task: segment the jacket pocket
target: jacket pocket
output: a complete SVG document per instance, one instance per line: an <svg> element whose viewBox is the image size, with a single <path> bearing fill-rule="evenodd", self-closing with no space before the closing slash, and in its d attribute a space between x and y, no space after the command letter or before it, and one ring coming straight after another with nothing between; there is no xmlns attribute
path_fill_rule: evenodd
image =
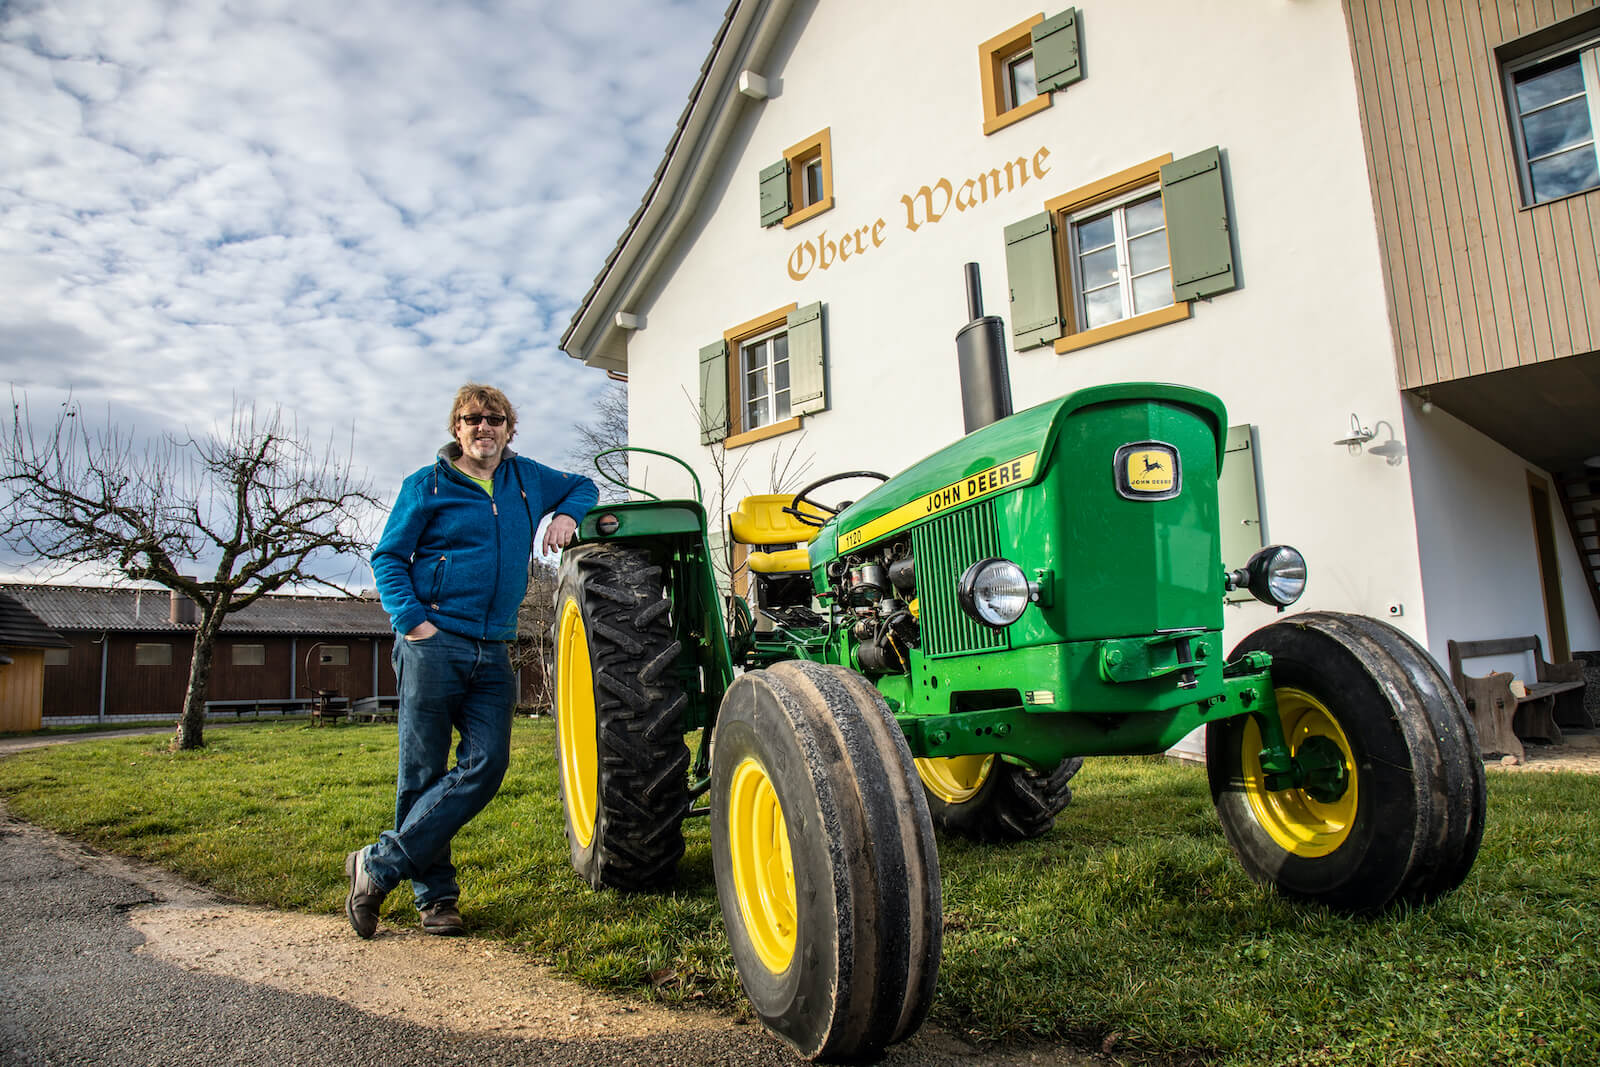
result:
<svg viewBox="0 0 1600 1067"><path fill-rule="evenodd" d="M434 563L434 569L432 586L428 601L431 606L437 608L441 593L445 586L449 560L447 554L441 554Z"/></svg>

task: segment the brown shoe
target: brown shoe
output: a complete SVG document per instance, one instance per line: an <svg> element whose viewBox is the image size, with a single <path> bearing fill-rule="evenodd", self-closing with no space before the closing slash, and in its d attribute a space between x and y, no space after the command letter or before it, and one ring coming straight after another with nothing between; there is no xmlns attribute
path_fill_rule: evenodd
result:
<svg viewBox="0 0 1600 1067"><path fill-rule="evenodd" d="M455 900L441 900L422 908L420 912L422 929L429 934L443 936L460 936L466 933L465 928Z"/></svg>
<svg viewBox="0 0 1600 1067"><path fill-rule="evenodd" d="M350 883L346 904L347 917L355 931L364 939L371 939L376 932L380 910L387 891L379 888L373 880L366 866L366 848L347 854L345 867Z"/></svg>

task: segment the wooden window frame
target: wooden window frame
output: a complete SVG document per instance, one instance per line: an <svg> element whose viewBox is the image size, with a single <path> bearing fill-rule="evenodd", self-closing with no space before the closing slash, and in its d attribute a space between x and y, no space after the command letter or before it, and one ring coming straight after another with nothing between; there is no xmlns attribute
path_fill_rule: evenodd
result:
<svg viewBox="0 0 1600 1067"><path fill-rule="evenodd" d="M317 666L336 667L346 667L350 665L349 645L339 645L323 644L320 649ZM338 662L330 658L336 652L343 653L343 662Z"/></svg>
<svg viewBox="0 0 1600 1067"><path fill-rule="evenodd" d="M783 154L788 167L789 195L791 211L781 222L786 229L805 222L833 208L834 204L831 158L831 127L827 127L815 134L791 146ZM805 188L805 168L814 161L820 164L823 196L812 204L803 204Z"/></svg>
<svg viewBox="0 0 1600 1067"><path fill-rule="evenodd" d="M1174 160L1169 153L1129 168L1046 201L1045 207L1055 221L1055 252L1064 334L1053 342L1055 352L1061 354L1189 318L1191 313L1191 301L1176 301L1167 307L1089 329L1080 329L1078 325L1076 275L1070 229L1070 218L1148 187L1161 189L1160 168Z"/></svg>
<svg viewBox="0 0 1600 1067"><path fill-rule="evenodd" d="M1051 107L1053 94L1046 92L1037 94L1033 99L1011 108L1005 109L1007 65L1018 53L1032 48L1032 29L1044 21L1045 15L1041 12L981 43L978 49L984 113L983 132L987 136Z"/></svg>
<svg viewBox="0 0 1600 1067"><path fill-rule="evenodd" d="M742 362L740 348L743 343L787 326L788 316L799 308L798 303L792 303L724 331L723 338L727 348L728 433L722 443L725 449L740 447L799 429L804 417L797 414L783 421L747 430L743 426Z"/></svg>

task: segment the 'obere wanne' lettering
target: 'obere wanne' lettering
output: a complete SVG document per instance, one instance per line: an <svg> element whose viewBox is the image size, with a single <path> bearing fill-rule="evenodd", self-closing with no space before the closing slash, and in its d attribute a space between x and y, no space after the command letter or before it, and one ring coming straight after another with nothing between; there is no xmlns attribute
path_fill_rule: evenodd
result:
<svg viewBox="0 0 1600 1067"><path fill-rule="evenodd" d="M905 209L905 228L914 233L925 225L939 222L953 208L958 212L964 212L1023 185L1031 178L1043 179L1050 169L1045 162L1050 153L1042 146L1030 160L1024 155L954 186L948 179L940 178L931 186L923 185L914 193L899 198ZM836 240L827 236L826 230L796 246L788 258L788 274L794 281L802 281L814 268L823 270L884 245L887 222L881 217L870 224L858 227Z"/></svg>

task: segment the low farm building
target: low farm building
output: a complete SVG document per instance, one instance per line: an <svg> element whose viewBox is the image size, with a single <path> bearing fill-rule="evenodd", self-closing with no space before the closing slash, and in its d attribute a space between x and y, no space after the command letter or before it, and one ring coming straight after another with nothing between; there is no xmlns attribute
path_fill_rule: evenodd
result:
<svg viewBox="0 0 1600 1067"><path fill-rule="evenodd" d="M172 718L181 710L190 670L196 613L192 603L164 589L38 584L0 584L0 594L12 597L63 639L65 646L43 650L43 725ZM389 659L393 637L386 614L376 599L273 595L228 616L215 648L208 698L213 713L233 713L240 709L289 711L307 708L320 691L329 691L350 702L372 697L394 699L397 685Z"/></svg>

